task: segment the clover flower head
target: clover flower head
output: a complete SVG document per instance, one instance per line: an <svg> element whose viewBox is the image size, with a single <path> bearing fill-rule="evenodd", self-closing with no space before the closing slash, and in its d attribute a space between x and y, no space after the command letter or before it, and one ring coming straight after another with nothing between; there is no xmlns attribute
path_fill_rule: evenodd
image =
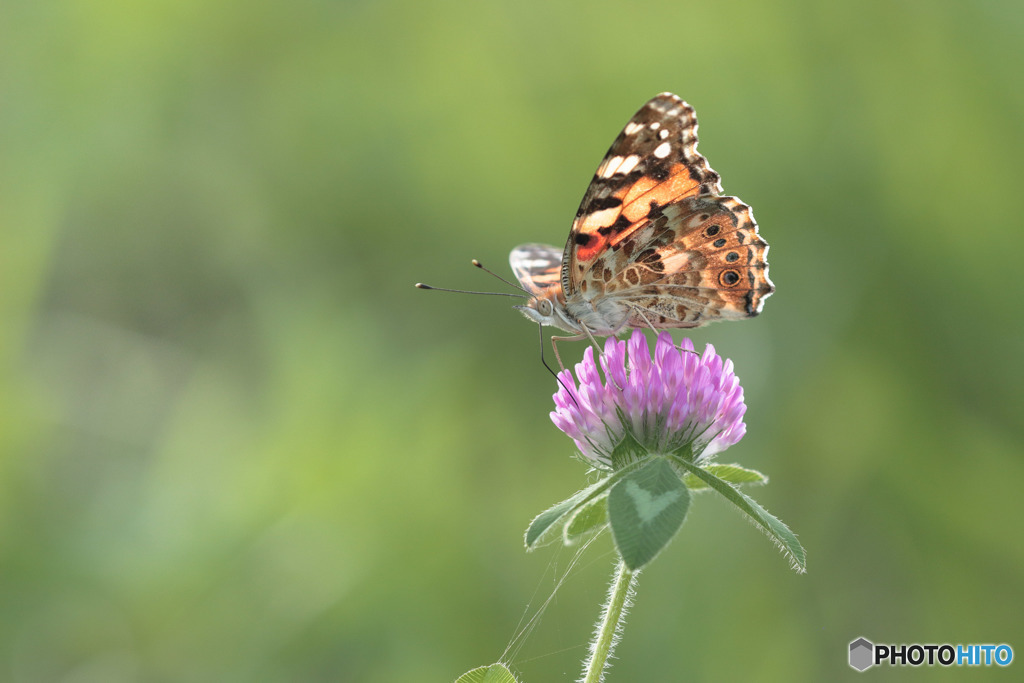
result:
<svg viewBox="0 0 1024 683"><path fill-rule="evenodd" d="M575 366L575 378L568 368L558 374L560 387L553 397L556 408L550 413L553 423L571 438L584 456L600 469L612 468L615 449L630 437L649 453L671 453L688 447L694 462L705 461L739 441L745 433L743 392L730 360L723 360L709 343L701 355L695 354L692 341L684 339L680 347L676 347L667 331L658 335L653 358L644 333L635 329L627 342L609 336L597 362L592 347L587 347L583 360Z"/></svg>

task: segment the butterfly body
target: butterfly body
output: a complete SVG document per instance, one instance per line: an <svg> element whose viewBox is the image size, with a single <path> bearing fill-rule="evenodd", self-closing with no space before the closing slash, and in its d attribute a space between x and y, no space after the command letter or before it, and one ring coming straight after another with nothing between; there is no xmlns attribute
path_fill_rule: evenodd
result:
<svg viewBox="0 0 1024 683"><path fill-rule="evenodd" d="M756 316L774 287L768 277L767 244L759 235L750 208L735 197L722 196L719 176L696 150L696 117L692 107L668 92L649 101L627 124L603 159L584 197L564 249L536 243L518 246L510 253L510 264L521 285L533 296L527 304L517 307L528 319L572 333L578 337L612 335L633 327L692 328L717 320L738 319Z"/></svg>

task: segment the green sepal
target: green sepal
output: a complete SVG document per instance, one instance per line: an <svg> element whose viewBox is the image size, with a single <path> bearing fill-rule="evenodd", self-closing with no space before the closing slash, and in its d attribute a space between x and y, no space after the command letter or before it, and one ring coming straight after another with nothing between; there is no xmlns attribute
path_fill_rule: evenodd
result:
<svg viewBox="0 0 1024 683"><path fill-rule="evenodd" d="M628 429L620 441L615 447L611 455L611 460L613 471L620 471L634 465L643 460L649 457L650 453L636 439ZM629 420L619 409L619 418L622 424L629 424Z"/></svg>
<svg viewBox="0 0 1024 683"><path fill-rule="evenodd" d="M455 683L518 683L518 681L506 666L500 663L496 663L491 665L477 668L465 673L456 680Z"/></svg>
<svg viewBox="0 0 1024 683"><path fill-rule="evenodd" d="M632 571L638 570L650 562L668 543L675 535L684 521L690 502L689 492L677 473L665 458L660 456L651 458L646 464L626 475L613 486L608 497L608 518L615 544L624 563Z"/></svg>
<svg viewBox="0 0 1024 683"><path fill-rule="evenodd" d="M574 545L585 537L599 533L607 523L608 519L607 506L608 495L600 495L576 507L565 524L563 530L563 541L566 546Z"/></svg>
<svg viewBox="0 0 1024 683"><path fill-rule="evenodd" d="M792 568L800 573L806 572L806 553L793 532L781 521L769 513L751 498L742 492L735 486L711 473L710 468L705 469L697 466L681 457L673 457L673 461L714 489L737 507L768 535L790 561Z"/></svg>
<svg viewBox="0 0 1024 683"><path fill-rule="evenodd" d="M755 470L745 468L736 464L723 464L713 463L702 466L704 470L725 481L734 484L765 484L769 481L767 476ZM683 482L691 492L706 490L710 488L708 484L691 472L686 472L683 477Z"/></svg>

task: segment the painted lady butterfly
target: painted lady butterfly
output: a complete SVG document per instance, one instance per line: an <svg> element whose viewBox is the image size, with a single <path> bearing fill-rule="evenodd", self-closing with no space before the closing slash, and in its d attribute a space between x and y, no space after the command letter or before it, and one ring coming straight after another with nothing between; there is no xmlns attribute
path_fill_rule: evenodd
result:
<svg viewBox="0 0 1024 683"><path fill-rule="evenodd" d="M697 150L697 121L694 109L674 94L662 93L645 104L625 126L602 161L581 203L564 249L542 244L524 244L510 253L510 265L521 285L533 296L527 304L515 307L531 320L572 333L573 337L557 337L552 340L575 340L612 335L631 328L691 328L719 320L741 319L756 316L775 288L768 277L767 244L759 235L750 207L735 197L721 196L720 177Z"/></svg>

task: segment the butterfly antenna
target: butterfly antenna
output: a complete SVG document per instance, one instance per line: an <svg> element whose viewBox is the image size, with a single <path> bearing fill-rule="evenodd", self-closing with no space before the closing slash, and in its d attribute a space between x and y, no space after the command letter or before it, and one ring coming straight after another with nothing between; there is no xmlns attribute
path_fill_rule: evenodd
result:
<svg viewBox="0 0 1024 683"><path fill-rule="evenodd" d="M472 264L476 267L480 269L512 287L525 293L529 298L533 298L534 295L526 289L520 285L513 283L497 274L484 266L476 259L472 259Z"/></svg>
<svg viewBox="0 0 1024 683"><path fill-rule="evenodd" d="M494 296L503 296L519 298L529 298L523 294L503 292L491 292L475 291L455 289L443 288L431 286L423 283L416 283L415 287L420 289L427 290L441 291L459 293Z"/></svg>
<svg viewBox="0 0 1024 683"><path fill-rule="evenodd" d="M521 286L511 282L483 266L478 260L473 259L472 264L496 278L502 282L518 290L523 293L517 293L487 292L453 289L436 287L421 283L416 283L415 287L420 289L482 295L497 296L504 296L533 299L535 295Z"/></svg>

